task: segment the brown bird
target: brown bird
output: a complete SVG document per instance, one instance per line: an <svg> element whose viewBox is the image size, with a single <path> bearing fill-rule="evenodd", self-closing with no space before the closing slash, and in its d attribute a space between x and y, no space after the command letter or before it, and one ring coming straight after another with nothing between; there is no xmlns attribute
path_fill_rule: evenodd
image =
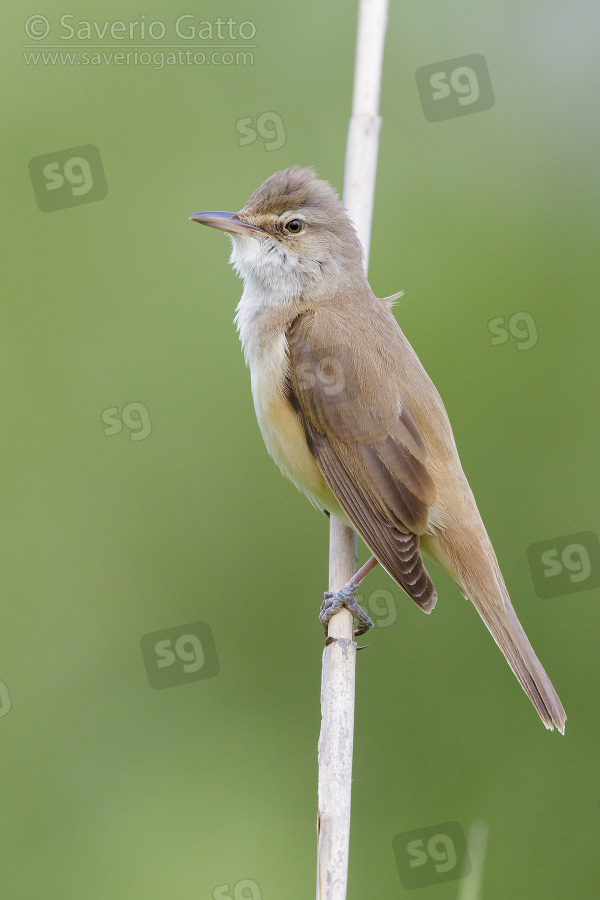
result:
<svg viewBox="0 0 600 900"><path fill-rule="evenodd" d="M230 261L244 280L244 291L237 309L236 321L251 377L256 414L267 449L282 470L317 508L340 518L358 532L374 557L340 592L326 595L321 617L324 623L343 604L357 617L359 634L372 623L353 598L358 582L377 561L424 612L430 613L438 598L421 556L422 551L443 566L474 605L548 729L564 730L566 713L514 612L495 554L460 463L447 413L436 389L391 312L392 298L376 298L363 271L363 250L352 223L332 187L308 168L292 167L269 177L239 212L202 212L190 218L228 233L233 245Z"/></svg>

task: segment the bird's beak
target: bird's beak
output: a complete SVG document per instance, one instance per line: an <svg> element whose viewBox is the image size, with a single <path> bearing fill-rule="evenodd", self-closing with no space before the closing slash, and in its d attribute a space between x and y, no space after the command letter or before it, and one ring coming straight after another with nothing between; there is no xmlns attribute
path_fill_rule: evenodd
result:
<svg viewBox="0 0 600 900"><path fill-rule="evenodd" d="M205 211L190 216L190 220L221 230L232 233L247 234L251 232L257 232L265 234L263 230L239 219L236 213L218 211Z"/></svg>

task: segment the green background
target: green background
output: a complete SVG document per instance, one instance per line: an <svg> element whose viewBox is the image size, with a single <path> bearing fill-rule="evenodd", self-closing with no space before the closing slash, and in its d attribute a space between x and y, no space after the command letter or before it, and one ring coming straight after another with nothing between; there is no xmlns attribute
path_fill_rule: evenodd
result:
<svg viewBox="0 0 600 900"><path fill-rule="evenodd" d="M327 579L328 524L281 475L265 451L253 412L249 381L232 320L242 286L228 264L228 240L187 220L198 209L236 210L268 175L291 164L311 165L341 191L354 66L356 5L305 3L78 3L67 8L45 0L29 8L3 7L2 41L5 283L0 346L2 421L0 678L7 685L13 708L0 721L0 895L15 900L213 898L216 887L253 879L263 900L314 897L317 741L322 637L316 614ZM481 898L598 898L598 845L600 840L597 589L539 600L525 554L532 543L598 529L598 152L598 7L590 2L413 2L391 7L381 99L382 126L370 265L370 282L379 296L405 290L395 314L446 402L462 460L522 622L568 710L567 736L547 733L476 613L441 569L430 566L440 599L432 617L423 616L382 571L372 573L364 591L390 590L398 613L393 626L372 629L358 660L349 898L456 898L459 880L408 891L401 885L392 849L394 835L450 821L488 823L489 837ZM42 13L56 29L63 13L87 21L138 20L141 12L170 28L178 16L254 22L254 64L151 66L26 65L23 56L25 18ZM496 100L492 109L432 124L424 116L413 75L418 67L475 53L486 58ZM221 670L215 677L156 691L148 683L139 643L143 635L201 620L210 624ZM108 186L106 199L50 212L38 210L28 168L31 158L88 144L99 147ZM144 441L104 433L101 411L136 401L146 406L153 430ZM539 336L536 346L521 353L514 338L493 347L487 321L523 310L533 316ZM241 147L235 122L269 110L282 117L286 143L270 152L262 139Z"/></svg>

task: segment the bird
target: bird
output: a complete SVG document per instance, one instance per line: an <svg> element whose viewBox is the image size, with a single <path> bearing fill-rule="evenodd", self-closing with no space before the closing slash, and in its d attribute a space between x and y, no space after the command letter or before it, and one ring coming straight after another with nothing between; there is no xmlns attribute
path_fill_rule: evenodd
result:
<svg viewBox="0 0 600 900"><path fill-rule="evenodd" d="M495 554L458 456L450 421L441 398L392 312L395 297L376 298L364 273L364 252L352 221L329 182L319 179L313 168L294 166L270 175L238 212L208 211L189 216L191 220L228 233L232 246L230 262L245 284L234 318L250 374L256 416L267 450L282 471L321 512L337 517L357 531L373 556L338 593L326 593L320 617L324 625L340 606L347 606L357 619L357 635L373 624L354 598L357 583L378 562L424 613L431 613L438 596L423 561L423 554L442 565L476 609L547 728L564 733L566 714L559 698L517 618Z"/></svg>

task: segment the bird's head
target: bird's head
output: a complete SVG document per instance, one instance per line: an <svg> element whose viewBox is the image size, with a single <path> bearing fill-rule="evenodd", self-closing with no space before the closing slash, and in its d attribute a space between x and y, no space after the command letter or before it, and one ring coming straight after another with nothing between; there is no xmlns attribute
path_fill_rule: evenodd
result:
<svg viewBox="0 0 600 900"><path fill-rule="evenodd" d="M341 289L357 277L363 278L363 251L352 222L329 183L318 179L313 169L296 166L273 174L258 188L239 212L204 212L191 216L192 220L227 232L234 244L230 261L242 277L278 302L287 301L311 294L317 296L330 290L332 284Z"/></svg>

